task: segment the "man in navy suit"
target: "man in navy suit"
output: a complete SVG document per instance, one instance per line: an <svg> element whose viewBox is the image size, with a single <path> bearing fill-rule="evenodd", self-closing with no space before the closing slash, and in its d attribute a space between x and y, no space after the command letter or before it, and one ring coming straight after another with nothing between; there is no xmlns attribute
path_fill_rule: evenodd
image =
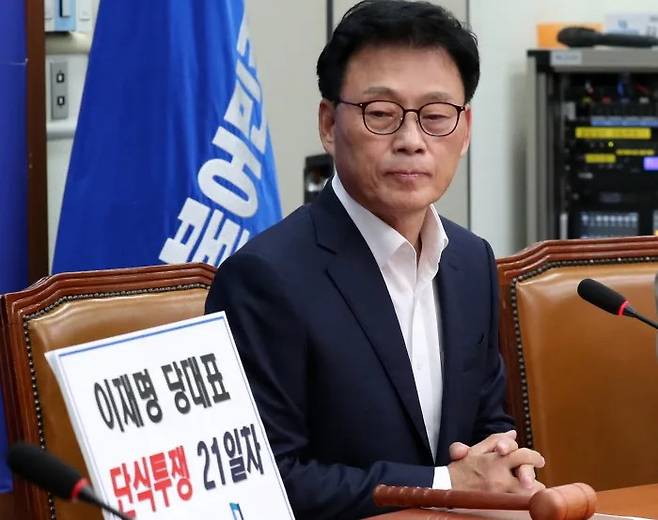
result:
<svg viewBox="0 0 658 520"><path fill-rule="evenodd" d="M254 238L220 266L206 304L206 312L225 310L296 518L359 518L381 512L371 500L372 490L378 483L531 493L543 486L534 480L534 468L544 464L541 454L516 446L511 420L503 411L505 379L497 344L497 283L493 253L485 241L437 214L432 204L444 194L470 141L471 99L479 78L479 60L475 37L445 10L429 3L398 0L367 0L348 10L319 58L317 70L322 98L318 112L321 142L334 159L337 173L313 204L299 209L269 230Z"/></svg>

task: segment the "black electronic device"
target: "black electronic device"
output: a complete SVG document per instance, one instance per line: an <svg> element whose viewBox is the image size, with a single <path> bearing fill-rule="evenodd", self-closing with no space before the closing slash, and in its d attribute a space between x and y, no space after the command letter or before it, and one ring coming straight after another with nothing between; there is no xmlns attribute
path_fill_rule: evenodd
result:
<svg viewBox="0 0 658 520"><path fill-rule="evenodd" d="M559 110L563 131L556 139L561 152L556 155L556 166L563 175L561 201L563 212L568 215L568 237L591 238L653 234L657 229L653 226L658 207L658 76L646 74L621 73L617 74L584 74L562 79Z"/></svg>
<svg viewBox="0 0 658 520"><path fill-rule="evenodd" d="M328 154L319 154L305 157L305 164L303 176L304 192L304 203L310 203L317 197L333 174L334 170L333 158Z"/></svg>
<svg viewBox="0 0 658 520"><path fill-rule="evenodd" d="M619 33L603 33L587 27L574 26L561 29L557 36L558 41L570 47L591 47L601 45L623 47L649 47L658 46L658 38L652 36L646 35Z"/></svg>
<svg viewBox="0 0 658 520"><path fill-rule="evenodd" d="M530 51L529 56L543 87L535 91L538 109L537 132L529 140L541 147L529 171L539 192L537 199L543 201L536 211L544 213L537 217L537 233L529 233L529 242L551 238L600 238L658 234L658 59L656 50L638 49L571 49L550 51ZM533 173L532 167L543 173Z"/></svg>

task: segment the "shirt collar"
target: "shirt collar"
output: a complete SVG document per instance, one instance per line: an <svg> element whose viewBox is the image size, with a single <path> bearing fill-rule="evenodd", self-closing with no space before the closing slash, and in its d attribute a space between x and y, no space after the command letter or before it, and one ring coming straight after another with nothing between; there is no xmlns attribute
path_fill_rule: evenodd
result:
<svg viewBox="0 0 658 520"><path fill-rule="evenodd" d="M337 197L364 238L372 253L380 269L387 265L395 252L406 245L413 249L412 245L397 231L360 204L348 194L337 175L335 173L332 179L332 187ZM419 273L424 270L432 277L436 275L442 252L448 246L448 238L439 216L434 206L431 204L420 231L422 247L421 256L418 265Z"/></svg>

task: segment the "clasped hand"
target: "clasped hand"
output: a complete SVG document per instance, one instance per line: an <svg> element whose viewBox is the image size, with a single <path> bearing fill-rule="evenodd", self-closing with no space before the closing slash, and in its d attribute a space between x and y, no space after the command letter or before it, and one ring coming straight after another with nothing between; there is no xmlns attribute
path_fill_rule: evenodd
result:
<svg viewBox="0 0 658 520"><path fill-rule="evenodd" d="M448 467L453 489L489 491L514 493L530 495L546 487L535 478L535 468L542 468L545 463L544 458L536 451L526 448L519 448L516 440L516 431L511 431L491 435L479 443L470 447L463 443L455 442L450 447L451 462Z"/></svg>

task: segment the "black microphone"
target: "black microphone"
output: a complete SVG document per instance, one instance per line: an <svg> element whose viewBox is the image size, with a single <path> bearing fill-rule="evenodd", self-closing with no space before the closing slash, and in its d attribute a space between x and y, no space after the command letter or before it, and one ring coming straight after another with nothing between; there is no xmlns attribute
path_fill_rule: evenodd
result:
<svg viewBox="0 0 658 520"><path fill-rule="evenodd" d="M647 324L658 330L658 324L636 312L630 305L628 300L623 296L617 292L603 284L593 279L583 279L579 284L577 290L580 297L599 308L613 314L620 316L627 316L635 318Z"/></svg>
<svg viewBox="0 0 658 520"><path fill-rule="evenodd" d="M51 493L61 498L72 501L83 501L97 506L113 514L123 520L128 520L132 518L102 502L95 494L86 479L74 468L66 464L53 455L35 445L19 442L11 446L8 451L7 462L13 472Z"/></svg>
<svg viewBox="0 0 658 520"><path fill-rule="evenodd" d="M557 38L559 42L570 47L592 47L598 45L603 45L619 47L649 47L658 46L658 38L650 36L633 34L619 33L601 33L590 28L582 27L567 27L559 31Z"/></svg>

